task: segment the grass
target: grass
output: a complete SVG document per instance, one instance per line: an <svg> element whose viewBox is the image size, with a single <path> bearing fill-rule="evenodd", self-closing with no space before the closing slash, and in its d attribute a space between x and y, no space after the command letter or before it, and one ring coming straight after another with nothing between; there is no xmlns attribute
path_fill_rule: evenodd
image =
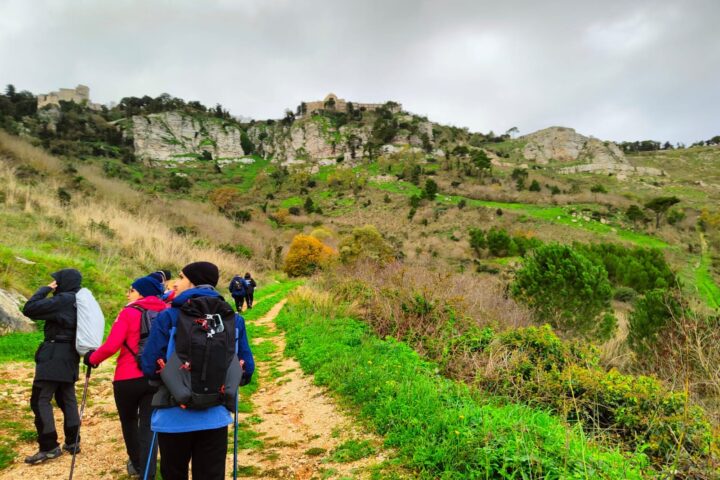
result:
<svg viewBox="0 0 720 480"><path fill-rule="evenodd" d="M582 229L603 235L616 236L623 240L634 243L639 246L657 248L664 248L669 245L658 238L605 224L595 221L585 221L572 215L571 211L586 208L592 208L592 205L554 206L548 206L532 204L501 202L480 200L454 195L437 194L436 202L440 204L456 205L463 199L468 206L512 211L542 221ZM373 187L389 192L402 194L409 196L422 194L422 189L410 183L402 181L395 182L370 182Z"/></svg>
<svg viewBox="0 0 720 480"><path fill-rule="evenodd" d="M286 331L287 351L298 359L304 370L315 375L316 382L333 390L347 403L356 407L361 415L385 438L385 446L395 448L406 465L416 471L419 478L641 478L646 459L641 455L627 457L616 451L605 449L588 441L578 427L569 427L552 415L517 404L504 404L488 399L479 399L465 386L437 376L435 365L424 361L404 343L375 338L364 324L344 315L335 306L321 311L313 306L311 299L294 296L275 322Z"/></svg>
<svg viewBox="0 0 720 480"><path fill-rule="evenodd" d="M706 251L700 258L699 264L694 273L694 283L697 289L699 296L705 301L708 306L715 309L720 308L720 288L715 282L710 272L711 260L710 256Z"/></svg>

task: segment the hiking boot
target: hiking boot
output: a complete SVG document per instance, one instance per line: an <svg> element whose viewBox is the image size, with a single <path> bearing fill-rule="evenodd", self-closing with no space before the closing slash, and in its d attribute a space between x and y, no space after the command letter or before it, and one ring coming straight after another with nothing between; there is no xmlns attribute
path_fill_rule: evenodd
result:
<svg viewBox="0 0 720 480"><path fill-rule="evenodd" d="M127 464L127 472L129 476L134 477L139 477L140 473L135 467L130 459L128 459Z"/></svg>
<svg viewBox="0 0 720 480"><path fill-rule="evenodd" d="M65 443L62 448L66 451L72 454L72 453L79 454L81 450L79 442L76 444L69 444Z"/></svg>
<svg viewBox="0 0 720 480"><path fill-rule="evenodd" d="M26 457L24 461L28 464L35 465L45 462L45 461L59 457L63 453L59 446L49 451L40 451L35 454L31 456Z"/></svg>

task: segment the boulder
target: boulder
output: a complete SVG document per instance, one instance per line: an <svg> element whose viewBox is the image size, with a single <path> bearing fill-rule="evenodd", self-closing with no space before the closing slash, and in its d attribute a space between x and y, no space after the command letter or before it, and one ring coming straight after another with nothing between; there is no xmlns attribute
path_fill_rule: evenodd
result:
<svg viewBox="0 0 720 480"><path fill-rule="evenodd" d="M29 332L35 330L35 324L21 313L21 309L27 300L21 294L10 292L0 289L0 335L3 335L14 332Z"/></svg>
<svg viewBox="0 0 720 480"><path fill-rule="evenodd" d="M567 163L581 162L599 164L627 164L624 154L614 143L601 141L591 137L587 137L577 133L574 129L565 127L551 127L522 137L526 142L523 152L524 157L539 164L546 164L552 161Z"/></svg>

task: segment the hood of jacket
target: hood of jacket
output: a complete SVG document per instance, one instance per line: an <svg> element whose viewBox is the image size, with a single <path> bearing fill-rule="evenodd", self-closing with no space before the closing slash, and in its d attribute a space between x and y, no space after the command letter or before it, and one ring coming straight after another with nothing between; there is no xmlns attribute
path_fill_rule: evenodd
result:
<svg viewBox="0 0 720 480"><path fill-rule="evenodd" d="M51 274L51 277L57 282L57 286L55 293L71 292L76 293L81 289L82 275L77 269L63 269Z"/></svg>
<svg viewBox="0 0 720 480"><path fill-rule="evenodd" d="M196 297L208 296L215 297L219 297L221 296L212 286L208 285L200 285L184 291L175 297L172 301L171 306L177 308L181 307L185 303L190 299Z"/></svg>
<svg viewBox="0 0 720 480"><path fill-rule="evenodd" d="M157 296L147 296L130 303L126 306L137 306L142 308L146 310L157 311L161 311L167 308L167 304Z"/></svg>

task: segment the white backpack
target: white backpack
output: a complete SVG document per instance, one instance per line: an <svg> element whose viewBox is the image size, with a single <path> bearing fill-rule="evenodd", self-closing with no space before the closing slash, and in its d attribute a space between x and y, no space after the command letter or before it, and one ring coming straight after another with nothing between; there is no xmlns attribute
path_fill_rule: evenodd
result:
<svg viewBox="0 0 720 480"><path fill-rule="evenodd" d="M81 288L76 295L77 319L76 350L80 356L84 356L88 351L98 349L102 343L105 325L105 321L103 313L98 303L88 288Z"/></svg>

